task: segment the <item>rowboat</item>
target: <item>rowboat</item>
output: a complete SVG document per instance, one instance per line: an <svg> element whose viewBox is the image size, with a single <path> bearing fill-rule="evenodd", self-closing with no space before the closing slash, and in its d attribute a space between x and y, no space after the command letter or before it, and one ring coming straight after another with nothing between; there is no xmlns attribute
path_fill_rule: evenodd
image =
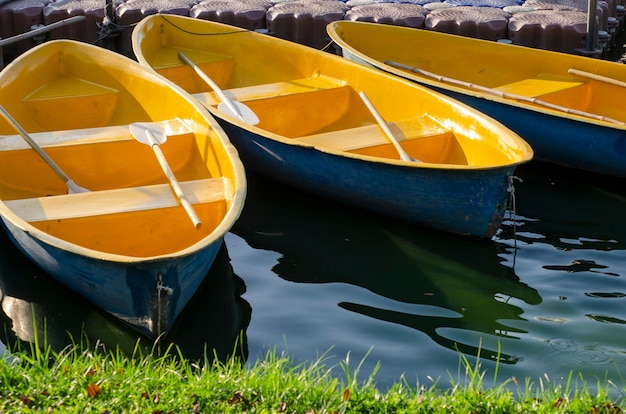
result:
<svg viewBox="0 0 626 414"><path fill-rule="evenodd" d="M228 231L242 210L246 189L243 166L234 148L215 119L188 94L129 59L104 49L79 42L60 40L45 43L28 51L9 64L0 74L0 217L10 239L25 255L49 274L105 311L135 327L138 331L152 338L166 334L209 271Z"/></svg>
<svg viewBox="0 0 626 414"><path fill-rule="evenodd" d="M626 99L626 66L604 60L424 30L359 22L337 21L326 26L328 33L345 58L365 64L419 83L467 104L496 119L517 133L531 145L535 153L535 159L575 169L618 177L626 177L626 113L623 109L623 103Z"/></svg>
<svg viewBox="0 0 626 414"><path fill-rule="evenodd" d="M478 238L491 238L499 228L505 211L510 183L516 166L532 159L532 151L526 142L494 120L466 106L416 84L352 62L335 55L271 36L219 23L171 15L152 15L139 22L132 34L133 51L139 62L182 87L208 108L222 126L237 149L246 168L321 196L403 220Z"/></svg>

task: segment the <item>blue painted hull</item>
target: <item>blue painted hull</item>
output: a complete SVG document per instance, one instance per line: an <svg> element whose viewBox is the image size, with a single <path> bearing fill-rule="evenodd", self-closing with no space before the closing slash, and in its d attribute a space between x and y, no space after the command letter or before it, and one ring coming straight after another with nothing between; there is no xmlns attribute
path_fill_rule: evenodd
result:
<svg viewBox="0 0 626 414"><path fill-rule="evenodd" d="M358 54L351 46L341 48L344 58L397 75L443 94L474 108L500 122L523 138L533 149L535 159L566 167L618 177L626 178L626 129L619 124L606 122L596 122L580 117L574 117L564 113L548 110L525 103L503 98L469 89L465 89L443 82L397 69L375 59L367 57L364 53ZM451 39L476 43L476 39L457 39L454 35ZM509 56L504 53L502 55L494 54L492 58L505 59ZM459 44L458 48L462 49L465 45ZM539 53L549 53L543 50ZM549 59L550 55L543 58Z"/></svg>
<svg viewBox="0 0 626 414"><path fill-rule="evenodd" d="M223 237L191 255L142 261L135 261L131 263L97 259L97 255L84 255L52 245L32 236L30 232L23 230L2 217L2 224L13 243L31 260L46 272L102 309L129 324L142 333L152 338L169 331L172 325L201 284L212 265L223 241Z"/></svg>
<svg viewBox="0 0 626 414"><path fill-rule="evenodd" d="M104 311L122 320L150 338L167 334L210 270L228 232L243 208L246 186L243 166L231 144L215 120L190 96L129 59L94 46L68 40L50 41L32 49L13 62L0 75L1 94L0 103L7 113L20 114L22 128L38 131L38 142L53 159L68 170L68 176L79 177L86 191L75 195L52 171L48 162L40 162L27 143L28 134L12 135L19 128L0 122L0 166L0 221L8 236L21 252L44 271ZM182 185L189 185L186 194L203 225L195 226L168 182L174 173L163 169L152 150L134 137L132 126L136 121L163 126L163 152ZM36 105L45 104L45 108L27 111L22 107L31 94L28 89L49 91ZM100 119L101 109L109 107L111 114L105 121ZM104 97L116 93L112 104ZM57 91L74 93L69 98ZM75 114L79 109L85 111L82 117ZM50 116L50 108L59 108Z"/></svg>
<svg viewBox="0 0 626 414"><path fill-rule="evenodd" d="M191 255L151 260L129 262L118 262L98 259L97 255L91 256L80 254L51 245L29 234L2 217L2 223L13 243L32 261L56 279L107 312L129 324L147 336L152 337L167 332L201 284L214 261L224 238L222 238Z"/></svg>
<svg viewBox="0 0 626 414"><path fill-rule="evenodd" d="M567 167L618 177L626 178L626 129L575 120L570 118L553 115L472 95L459 93L445 88L439 88L423 84L475 108L497 120L524 138L533 148L535 159Z"/></svg>
<svg viewBox="0 0 626 414"><path fill-rule="evenodd" d="M323 197L399 219L454 233L488 239L496 232L502 221L508 197L509 179L517 165L509 165L498 168L460 170L444 168L424 168L413 166L371 161L327 153L313 148L287 144L262 136L216 117L238 151L244 165L248 168L277 180Z"/></svg>
<svg viewBox="0 0 626 414"><path fill-rule="evenodd" d="M213 114L236 148L246 168L319 196L401 220L475 238L489 238L497 232L505 213L512 173L516 167L532 159L532 150L526 142L501 124L465 105L400 78L359 65L337 56L281 39L216 23L181 17L155 16L143 20L133 31L133 46L139 61L187 90ZM255 113L258 123L229 115L211 82L193 83L192 70L182 63L176 50L195 55L196 65L204 65L206 71L219 78L217 88L224 88L224 94ZM398 152L390 142L396 134L402 148L420 163L398 158ZM260 63L257 54L258 50L271 57ZM220 32L224 37L212 36Z"/></svg>

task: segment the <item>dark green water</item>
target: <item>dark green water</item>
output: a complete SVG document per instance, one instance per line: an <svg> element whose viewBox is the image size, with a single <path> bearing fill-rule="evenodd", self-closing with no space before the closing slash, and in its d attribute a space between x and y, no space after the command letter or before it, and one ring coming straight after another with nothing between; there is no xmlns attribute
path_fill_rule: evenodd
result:
<svg viewBox="0 0 626 414"><path fill-rule="evenodd" d="M316 360L323 355L329 368L347 359L354 369L364 360L360 373L364 378L380 363L376 379L382 388L404 376L412 383L428 383L439 378L442 385L448 385L450 376L456 379L461 354L474 363L478 354L491 384L497 365L499 382L511 377L558 382L574 371L595 385L595 378L609 378L622 385L626 369L626 189L623 181L535 164L518 168L515 190L515 216L512 210L498 235L489 241L471 240L394 221L319 199L251 174L249 178L249 193L244 213L226 239L226 248L196 299L171 337L190 358L199 357L205 347L216 347L223 356L233 348L239 329L244 329L250 364L273 348L294 357L295 362ZM119 344L130 350L137 339L132 331L101 314L35 268L1 236L0 285L5 333L3 341L32 340L33 319L41 331L45 318L49 342L61 348L84 329L91 342L100 339L109 346Z"/></svg>

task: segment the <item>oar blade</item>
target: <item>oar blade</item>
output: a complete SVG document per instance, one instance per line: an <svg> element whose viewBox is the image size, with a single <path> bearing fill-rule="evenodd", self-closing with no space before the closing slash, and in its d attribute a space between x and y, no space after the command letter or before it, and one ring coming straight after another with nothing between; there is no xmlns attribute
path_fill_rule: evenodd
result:
<svg viewBox="0 0 626 414"><path fill-rule="evenodd" d="M162 144L167 141L167 136L166 132L160 125L155 123L141 122L137 122L129 125L130 132L136 140L140 142L151 146L154 145L158 145Z"/></svg>
<svg viewBox="0 0 626 414"><path fill-rule="evenodd" d="M227 102L223 101L218 105L218 110L225 113L229 115L237 118L250 125L257 125L260 121L257 115L247 106L237 101L232 101ZM237 111L233 110L229 103L234 107Z"/></svg>

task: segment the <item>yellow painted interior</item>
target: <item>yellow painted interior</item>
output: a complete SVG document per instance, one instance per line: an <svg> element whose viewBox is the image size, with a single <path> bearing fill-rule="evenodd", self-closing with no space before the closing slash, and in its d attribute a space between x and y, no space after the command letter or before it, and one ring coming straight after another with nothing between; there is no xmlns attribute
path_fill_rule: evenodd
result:
<svg viewBox="0 0 626 414"><path fill-rule="evenodd" d="M178 16L158 15L143 20L133 34L133 42L138 60L147 65L156 65L158 71L179 85L187 85L185 77L196 76L190 69L165 73L162 62L177 54L171 50L181 50L198 64L203 64L207 74L216 74L224 61L229 62L228 75L211 76L228 97L242 101L253 110L261 121L255 127L265 131L280 139L289 140L317 134L354 130L377 123L359 97L358 92L364 91L385 120L392 123L410 119L421 119L426 115L439 121L443 133L433 136L420 134L416 123L414 137L403 144L414 158L423 158L434 164L479 167L483 167L528 161L533 151L513 133L485 116L415 85L374 70L361 70L362 66L326 52L313 51L300 45L230 26ZM207 85L201 85L202 91L197 88L185 87L219 117L217 106L219 100ZM381 148L359 149L352 153L398 159L384 143ZM389 48L375 41L381 52ZM502 85L509 82L502 77L497 82Z"/></svg>
<svg viewBox="0 0 626 414"><path fill-rule="evenodd" d="M599 59L592 59L570 54L504 44L461 36L388 25L375 25L358 22L339 21L331 24L329 31L334 40L342 47L349 47L356 56L363 58L368 57L379 62L394 61L426 71L439 76L485 87L536 98L546 102L626 122L626 113L623 109L623 104L626 100L626 88L618 88L600 81L568 74L568 69L575 69L611 78L626 83L626 66ZM400 71L406 75L432 85L450 84L414 73ZM455 83L453 88L464 88Z"/></svg>
<svg viewBox="0 0 626 414"><path fill-rule="evenodd" d="M47 154L77 183L93 191L116 188L120 188L168 182L151 148L125 135L118 141L67 146L50 147L44 148ZM3 196L5 200L67 193L66 185L55 175L47 164L30 148L12 151L0 151L0 177L11 177L0 183ZM207 178L212 176L205 164L193 134L171 137L161 148L171 168L179 181L186 181L194 179Z"/></svg>
<svg viewBox="0 0 626 414"><path fill-rule="evenodd" d="M203 224L199 230L195 229L182 206L170 208L32 223L37 228L51 235L89 249L135 257L148 257L174 253L190 246L213 233L233 208L242 208L245 181L241 164L234 162L234 153L224 145L226 140L221 127L187 96L180 94L168 84L135 63L116 54L103 54L102 49L76 42L49 42L46 48L37 48L12 64L13 70L4 72L0 79L0 103L28 133L53 132L43 149L75 183L92 191L168 183L152 149L132 137L126 126L132 122L155 122L178 119L188 123L191 132L170 136L160 146L177 180L181 182L200 179L224 177L230 183L224 196L217 201L193 205ZM15 138L17 132L0 116L0 200L11 200L68 194L66 185L28 145ZM120 135L87 143L81 142L80 129L123 125ZM80 209L80 204L69 208Z"/></svg>
<svg viewBox="0 0 626 414"><path fill-rule="evenodd" d="M420 161L430 163L449 164L466 165L467 161L464 154L454 136L447 131L446 133L430 136L426 138L409 140L400 142L401 147L408 153ZM390 142L380 145L363 148L349 151L352 153L379 157L391 159L398 159L398 153L393 145Z"/></svg>
<svg viewBox="0 0 626 414"><path fill-rule="evenodd" d="M118 98L118 90L70 76L60 76L59 78L40 87L24 99L24 103L42 130L62 130L68 125L75 125L79 128L107 125L116 107ZM74 108L68 112L67 108Z"/></svg>
<svg viewBox="0 0 626 414"><path fill-rule="evenodd" d="M202 222L202 227L196 231L182 207L163 209L152 209L138 212L30 223L47 233L78 245L109 253L142 257L173 253L201 240L215 230L225 215L233 197L232 193L218 202L194 204L194 209ZM133 140L124 139L116 142L45 148L47 152L76 183L93 191L142 185L168 183L150 147ZM25 198L67 193L67 188L42 160L30 149L13 151L0 151L0 177L14 177L10 182L5 180L0 184L0 192L4 199ZM180 182L213 176L205 164L193 133L178 137L173 137L161 146L171 168Z"/></svg>
<svg viewBox="0 0 626 414"><path fill-rule="evenodd" d="M209 234L219 225L227 210L227 204L225 200L221 202L194 204L194 208L202 222L202 227L198 230L194 229L188 217L182 208L155 209L146 211L102 216L32 223L35 227L51 235L78 245L109 253L140 257L147 257L174 253L192 244L196 243Z"/></svg>
<svg viewBox="0 0 626 414"><path fill-rule="evenodd" d="M515 94L530 97L536 97L566 90L583 85L583 83L570 80L547 79L541 77L537 77L532 79L524 79L507 85L499 86L494 89L511 94Z"/></svg>
<svg viewBox="0 0 626 414"><path fill-rule="evenodd" d="M206 90L206 86L200 78L194 73L193 69L181 61L178 55L179 49L166 47L158 49L154 57L153 66L158 73L167 78L175 81L175 83L190 93L196 93ZM213 53L197 50L184 50L185 55L189 58L206 74L219 85L227 83L232 71L234 62L231 56Z"/></svg>

